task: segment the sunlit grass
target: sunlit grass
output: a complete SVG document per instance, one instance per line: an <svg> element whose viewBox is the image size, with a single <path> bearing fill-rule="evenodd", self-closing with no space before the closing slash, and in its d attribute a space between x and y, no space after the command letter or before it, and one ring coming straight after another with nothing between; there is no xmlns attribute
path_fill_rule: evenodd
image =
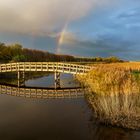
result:
<svg viewBox="0 0 140 140"><path fill-rule="evenodd" d="M101 122L114 125L125 127L127 128L138 129L140 128L140 77L139 73L136 73L132 72L132 67L131 69L125 68L127 67L126 65L118 64L105 64L99 66L95 69L90 72L87 75L83 76L78 76L79 81L81 81L89 90L88 94L87 92L87 97L89 102L92 106L94 111L95 117L97 117L100 121ZM138 68L140 66L136 66L135 69L136 67Z"/></svg>

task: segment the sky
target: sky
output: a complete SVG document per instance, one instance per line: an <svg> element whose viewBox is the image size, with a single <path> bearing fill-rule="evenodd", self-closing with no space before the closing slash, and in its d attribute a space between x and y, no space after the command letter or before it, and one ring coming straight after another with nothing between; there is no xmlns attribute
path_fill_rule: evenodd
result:
<svg viewBox="0 0 140 140"><path fill-rule="evenodd" d="M3 42L7 44L11 44L18 43L23 45L23 47L43 50L59 54L65 54L77 56L90 57L96 57L98 56L103 57L116 56L126 60L140 60L140 38L140 0L0 0L0 42Z"/></svg>

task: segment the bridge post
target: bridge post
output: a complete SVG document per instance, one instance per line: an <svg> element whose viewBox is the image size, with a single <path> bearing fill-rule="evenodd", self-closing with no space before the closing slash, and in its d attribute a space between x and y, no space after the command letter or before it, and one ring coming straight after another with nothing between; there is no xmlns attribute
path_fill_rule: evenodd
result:
<svg viewBox="0 0 140 140"><path fill-rule="evenodd" d="M18 87L22 86L21 85L25 86L25 72L24 71L22 72L18 71L17 76L18 83ZM22 78L21 76L22 73Z"/></svg>
<svg viewBox="0 0 140 140"><path fill-rule="evenodd" d="M56 89L60 88L60 73L56 72L55 71L54 76L55 88Z"/></svg>
<svg viewBox="0 0 140 140"><path fill-rule="evenodd" d="M20 71L18 71L17 76L18 83L18 87L20 87Z"/></svg>
<svg viewBox="0 0 140 140"><path fill-rule="evenodd" d="M25 85L25 71L23 71L22 74L22 83L24 87Z"/></svg>

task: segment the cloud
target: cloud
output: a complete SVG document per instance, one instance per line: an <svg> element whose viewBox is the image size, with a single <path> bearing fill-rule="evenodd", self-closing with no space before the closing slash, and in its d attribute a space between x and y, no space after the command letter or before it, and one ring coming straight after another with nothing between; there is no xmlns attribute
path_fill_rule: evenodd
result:
<svg viewBox="0 0 140 140"><path fill-rule="evenodd" d="M80 4L78 4L78 2L74 0L21 0L23 1L15 0L4 0L1 2L0 0L0 17L1 21L0 26L0 30L10 32L28 33L43 34L47 32L50 32L58 28L62 28L67 20L68 20L69 16L71 16L71 20L75 20L85 15L90 9L92 0L81 0ZM72 15L71 15L76 5L81 8L77 11Z"/></svg>
<svg viewBox="0 0 140 140"><path fill-rule="evenodd" d="M85 56L99 56L103 57L116 56L122 58L120 59L131 60L139 60L139 53L140 49L138 44L130 40L121 40L121 36L119 39L119 37L115 38L115 36L113 37L100 36L100 39L98 39L95 41L84 41L78 40L72 43L67 44L63 44L61 52L62 53L64 54L69 52L69 54ZM73 48L75 49L72 49Z"/></svg>
<svg viewBox="0 0 140 140"><path fill-rule="evenodd" d="M67 22L71 22L83 17L87 15L90 11L108 3L111 1L117 1L115 0L104 0L100 1L96 0L1 0L0 3L0 31L3 32L11 32L25 34L40 35L44 35L49 34L52 32L56 31L60 32Z"/></svg>

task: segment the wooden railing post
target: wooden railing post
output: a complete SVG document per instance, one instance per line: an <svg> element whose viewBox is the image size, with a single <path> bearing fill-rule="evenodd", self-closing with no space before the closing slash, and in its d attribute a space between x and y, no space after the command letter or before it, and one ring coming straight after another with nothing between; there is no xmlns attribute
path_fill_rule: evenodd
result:
<svg viewBox="0 0 140 140"><path fill-rule="evenodd" d="M55 88L56 89L60 88L60 73L56 72L55 71L54 76Z"/></svg>
<svg viewBox="0 0 140 140"><path fill-rule="evenodd" d="M23 71L22 74L22 85L25 86L25 71Z"/></svg>

